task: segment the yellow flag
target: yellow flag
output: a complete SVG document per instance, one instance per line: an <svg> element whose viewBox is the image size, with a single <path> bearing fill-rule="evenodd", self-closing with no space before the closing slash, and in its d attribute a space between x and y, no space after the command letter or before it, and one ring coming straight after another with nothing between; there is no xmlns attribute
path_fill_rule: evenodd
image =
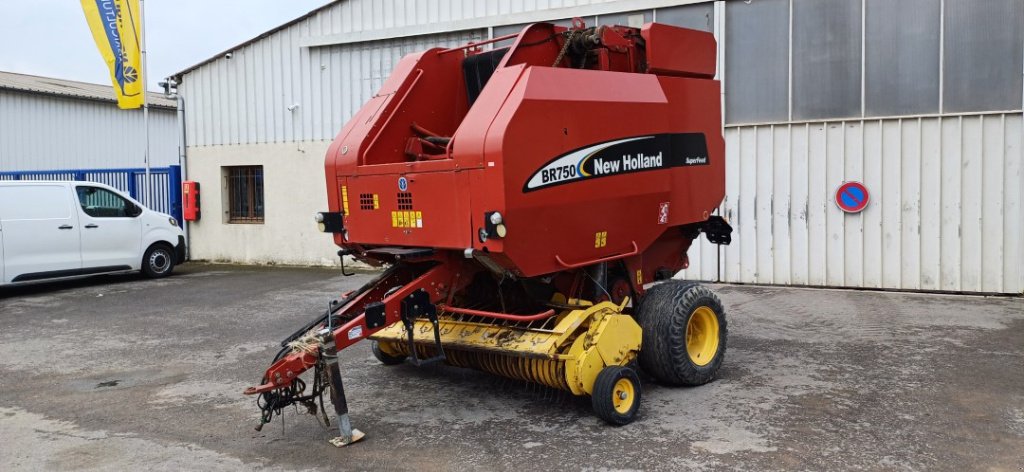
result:
<svg viewBox="0 0 1024 472"><path fill-rule="evenodd" d="M130 109L142 106L144 97L144 85L141 80L142 70L142 63L140 42L141 28L139 0L80 0L89 26L95 41L110 71L119 107L123 109Z"/></svg>

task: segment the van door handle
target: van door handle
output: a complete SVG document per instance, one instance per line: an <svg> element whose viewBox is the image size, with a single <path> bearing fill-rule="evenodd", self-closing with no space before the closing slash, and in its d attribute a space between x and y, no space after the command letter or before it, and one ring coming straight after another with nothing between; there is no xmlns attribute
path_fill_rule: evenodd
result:
<svg viewBox="0 0 1024 472"><path fill-rule="evenodd" d="M84 226L85 228L90 229L98 228L99 226L95 224L89 224Z"/></svg>
<svg viewBox="0 0 1024 472"><path fill-rule="evenodd" d="M62 230L66 230L73 229L73 227L74 226L65 224L58 227L58 229Z"/></svg>

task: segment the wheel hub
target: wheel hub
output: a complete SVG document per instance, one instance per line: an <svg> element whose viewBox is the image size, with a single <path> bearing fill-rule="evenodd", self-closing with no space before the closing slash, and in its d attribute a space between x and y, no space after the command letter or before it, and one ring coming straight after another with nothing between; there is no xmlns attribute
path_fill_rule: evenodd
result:
<svg viewBox="0 0 1024 472"><path fill-rule="evenodd" d="M621 378L616 383L613 392L613 402L615 410L621 414L625 414L629 412L633 405L635 392L635 387L627 378Z"/></svg>
<svg viewBox="0 0 1024 472"><path fill-rule="evenodd" d="M691 315L686 327L686 343L687 351L691 361L698 366L704 366L711 362L717 353L719 341L719 326L717 318L713 310L706 306L702 306L695 309Z"/></svg>

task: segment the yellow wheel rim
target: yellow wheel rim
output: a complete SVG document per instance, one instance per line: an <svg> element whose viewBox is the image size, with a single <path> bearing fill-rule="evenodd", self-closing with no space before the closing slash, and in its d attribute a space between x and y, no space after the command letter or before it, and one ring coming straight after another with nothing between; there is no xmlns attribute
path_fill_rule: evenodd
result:
<svg viewBox="0 0 1024 472"><path fill-rule="evenodd" d="M687 324L686 335L686 347L691 361L698 366L708 365L714 358L717 353L719 342L719 323L713 310L706 306L702 306L695 309L691 315Z"/></svg>
<svg viewBox="0 0 1024 472"><path fill-rule="evenodd" d="M631 381L625 377L617 381L613 389L613 404L616 411L621 414L627 414L631 409L635 401L635 387Z"/></svg>

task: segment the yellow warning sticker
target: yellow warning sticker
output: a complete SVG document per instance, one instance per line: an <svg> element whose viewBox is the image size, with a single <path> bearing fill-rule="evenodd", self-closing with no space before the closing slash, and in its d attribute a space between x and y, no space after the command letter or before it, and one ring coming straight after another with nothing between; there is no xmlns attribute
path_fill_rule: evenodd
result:
<svg viewBox="0 0 1024 472"><path fill-rule="evenodd" d="M373 208L374 210L379 209L379 195L377 194L373 194Z"/></svg>
<svg viewBox="0 0 1024 472"><path fill-rule="evenodd" d="M423 216L421 211L391 211L392 227L401 228L423 228Z"/></svg>
<svg viewBox="0 0 1024 472"><path fill-rule="evenodd" d="M341 186L342 193L343 207L343 211L345 215L349 215L349 206L347 186Z"/></svg>

